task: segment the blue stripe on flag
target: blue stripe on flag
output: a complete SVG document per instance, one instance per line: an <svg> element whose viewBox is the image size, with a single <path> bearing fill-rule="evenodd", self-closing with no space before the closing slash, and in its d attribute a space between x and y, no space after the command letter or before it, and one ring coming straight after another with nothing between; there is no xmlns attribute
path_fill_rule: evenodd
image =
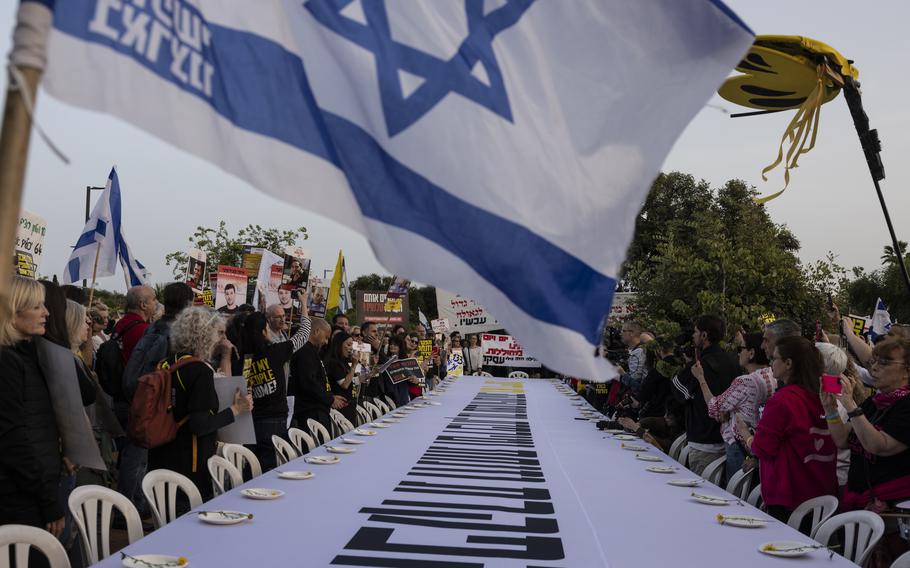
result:
<svg viewBox="0 0 910 568"><path fill-rule="evenodd" d="M90 33L88 24L94 14L95 2L73 0L56 6L55 25L59 30L89 42L105 45L137 62L167 81L209 103L216 112L240 128L272 138L325 159L345 170L360 208L367 217L420 235L457 255L525 312L540 320L580 332L592 345L598 343L602 318L611 303L616 281L602 274L579 259L521 225L467 203L390 157L364 130L344 119L318 110L300 58L270 40L253 34L209 24L213 36L209 55L216 61L231 61L231 67L219 67L211 100L172 76L170 51L164 49L156 62L150 62L130 48L102 35ZM119 191L112 191L111 212L119 252L121 245ZM478 235L484 247L471 247L463 238L464 234ZM336 154L331 143L337 144L342 151ZM110 20L111 27L121 25Z"/></svg>
<svg viewBox="0 0 910 568"><path fill-rule="evenodd" d="M81 262L79 258L73 258L67 265L67 269L70 275L70 281L73 282L77 281L79 279Z"/></svg>

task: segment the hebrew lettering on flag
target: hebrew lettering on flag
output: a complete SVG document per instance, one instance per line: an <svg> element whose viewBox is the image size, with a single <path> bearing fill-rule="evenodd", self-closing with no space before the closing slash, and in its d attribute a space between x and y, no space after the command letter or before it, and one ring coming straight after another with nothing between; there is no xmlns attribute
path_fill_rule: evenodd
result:
<svg viewBox="0 0 910 568"><path fill-rule="evenodd" d="M443 2L397 2L386 0L272 0L225 2L178 0L24 0L19 15L31 30L49 29L44 87L51 95L75 105L115 115L243 179L263 191L336 220L365 235L386 270L413 280L446 287L482 304L548 366L568 374L600 380L616 375L606 359L594 357L641 203L672 144L753 42L753 33L719 0L577 0L570 2L534 0L451 0Z"/></svg>

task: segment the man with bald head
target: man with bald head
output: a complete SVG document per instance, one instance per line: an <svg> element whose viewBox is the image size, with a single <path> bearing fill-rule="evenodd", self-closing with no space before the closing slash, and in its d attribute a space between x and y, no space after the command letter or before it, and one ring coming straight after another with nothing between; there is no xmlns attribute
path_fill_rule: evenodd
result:
<svg viewBox="0 0 910 568"><path fill-rule="evenodd" d="M311 418L319 422L331 432L330 408L339 409L347 405L346 399L342 396L333 394L325 369L319 356L320 349L328 343L332 329L330 324L323 319L311 317L312 328L308 342L294 354L290 364L291 382L295 399L294 417L299 427L306 429L306 420Z"/></svg>
<svg viewBox="0 0 910 568"><path fill-rule="evenodd" d="M287 325L285 319L285 311L282 305L278 304L272 304L266 308L265 313L267 320L267 330L268 338L270 343L277 343L288 340L287 329Z"/></svg>

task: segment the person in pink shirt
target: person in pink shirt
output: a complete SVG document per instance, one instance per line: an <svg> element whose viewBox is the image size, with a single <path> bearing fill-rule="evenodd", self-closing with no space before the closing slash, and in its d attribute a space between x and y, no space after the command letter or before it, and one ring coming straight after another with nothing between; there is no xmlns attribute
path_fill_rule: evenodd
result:
<svg viewBox="0 0 910 568"><path fill-rule="evenodd" d="M773 374L779 383L778 390L768 401L754 434L740 432L748 450L759 459L762 498L769 514L785 523L794 509L804 501L822 495L836 495L838 487L836 473L836 449L819 399L820 379L824 369L821 355L812 342L802 337L785 337L777 341L771 361ZM738 429L743 430L744 424L738 421Z"/></svg>

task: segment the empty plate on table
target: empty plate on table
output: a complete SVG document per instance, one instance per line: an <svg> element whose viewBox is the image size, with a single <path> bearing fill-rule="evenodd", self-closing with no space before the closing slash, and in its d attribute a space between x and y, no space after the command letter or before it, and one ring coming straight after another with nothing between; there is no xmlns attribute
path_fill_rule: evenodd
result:
<svg viewBox="0 0 910 568"><path fill-rule="evenodd" d="M305 459L307 463L320 464L335 464L341 461L338 456L306 456Z"/></svg>
<svg viewBox="0 0 910 568"><path fill-rule="evenodd" d="M234 511L204 511L197 514L198 518L202 521L210 524L223 525L228 525L237 524L253 518L249 513Z"/></svg>
<svg viewBox="0 0 910 568"><path fill-rule="evenodd" d="M355 452L355 448L351 448L343 446L328 446L328 445L324 447L328 451L332 453L343 454L349 454Z"/></svg>
<svg viewBox="0 0 910 568"><path fill-rule="evenodd" d="M356 435L365 436L374 436L377 434L375 431L363 429L356 429L353 431Z"/></svg>
<svg viewBox="0 0 910 568"><path fill-rule="evenodd" d="M311 479L315 475L310 471L279 471L279 477L283 479L300 480Z"/></svg>
<svg viewBox="0 0 910 568"><path fill-rule="evenodd" d="M401 419L395 418L384 418L380 420L380 422L387 423L399 423Z"/></svg>
<svg viewBox="0 0 910 568"><path fill-rule="evenodd" d="M440 406L442 403L435 401L430 401L426 404L430 405L435 406Z"/></svg>
<svg viewBox="0 0 910 568"><path fill-rule="evenodd" d="M245 488L247 489L242 489L240 493L246 497L253 499L267 500L276 499L284 495L284 492L276 489L254 488Z"/></svg>
<svg viewBox="0 0 910 568"><path fill-rule="evenodd" d="M402 418L406 417L411 413L409 412L396 412L392 414L392 416L398 418Z"/></svg>
<svg viewBox="0 0 910 568"><path fill-rule="evenodd" d="M391 427L387 424L384 424L380 422L375 422L370 424L371 427L380 428L387 428Z"/></svg>
<svg viewBox="0 0 910 568"><path fill-rule="evenodd" d="M757 517L745 515L726 515L718 514L716 517L719 523L732 526L744 528L760 528L766 526L768 521L764 519Z"/></svg>
<svg viewBox="0 0 910 568"><path fill-rule="evenodd" d="M693 492L691 495L692 499L701 503L709 505L720 506L728 505L731 502L735 502L739 500L735 499L728 499L720 497L716 497Z"/></svg>
<svg viewBox="0 0 910 568"><path fill-rule="evenodd" d="M127 568L186 568L190 566L185 558L167 555L151 554L147 554L131 556L124 554L122 565Z"/></svg>
<svg viewBox="0 0 910 568"><path fill-rule="evenodd" d="M662 460L661 458L656 456L645 454L636 454L635 458L642 461L655 462L661 462Z"/></svg>
<svg viewBox="0 0 910 568"><path fill-rule="evenodd" d="M651 466L646 468L647 471L657 473L675 473L678 468L671 466Z"/></svg>
<svg viewBox="0 0 910 568"><path fill-rule="evenodd" d="M623 449L633 451L646 451L649 449L645 446L621 443L621 448Z"/></svg>
<svg viewBox="0 0 910 568"><path fill-rule="evenodd" d="M626 430L618 429L605 429L601 431L607 434L624 434Z"/></svg>
<svg viewBox="0 0 910 568"><path fill-rule="evenodd" d="M824 547L818 544L794 541L772 541L759 546L758 550L763 553L774 556L789 557L796 557L804 555L811 551Z"/></svg>
<svg viewBox="0 0 910 568"><path fill-rule="evenodd" d="M616 435L612 436L612 439L624 441L634 441L639 439L635 436L623 434L618 434L620 435Z"/></svg>
<svg viewBox="0 0 910 568"><path fill-rule="evenodd" d="M353 438L343 437L340 439L345 443L355 445L360 445L365 443L364 441Z"/></svg>
<svg viewBox="0 0 910 568"><path fill-rule="evenodd" d="M680 487L695 487L704 482L706 480L699 478L695 479L674 479L667 482L668 484Z"/></svg>

